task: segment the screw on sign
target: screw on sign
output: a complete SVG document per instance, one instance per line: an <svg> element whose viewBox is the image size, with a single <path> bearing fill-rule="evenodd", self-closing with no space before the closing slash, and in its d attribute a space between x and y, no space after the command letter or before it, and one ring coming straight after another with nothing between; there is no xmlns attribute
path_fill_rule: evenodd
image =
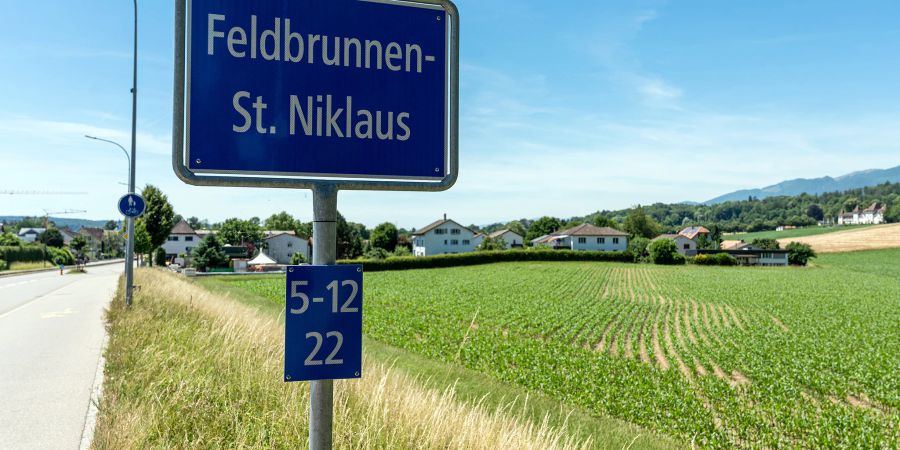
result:
<svg viewBox="0 0 900 450"><path fill-rule="evenodd" d="M286 278L285 339L285 381L303 381L329 379L359 378L361 373L362 307L363 302L362 287L362 265L318 266L289 266Z"/></svg>

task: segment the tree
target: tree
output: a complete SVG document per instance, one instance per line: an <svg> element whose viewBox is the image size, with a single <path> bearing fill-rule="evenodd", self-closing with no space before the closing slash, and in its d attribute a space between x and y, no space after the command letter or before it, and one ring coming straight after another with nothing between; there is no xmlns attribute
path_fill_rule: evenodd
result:
<svg viewBox="0 0 900 450"><path fill-rule="evenodd" d="M140 218L150 238L150 251L159 247L166 241L174 225L175 214L172 206L165 195L155 186L148 184L141 192L146 204L145 212Z"/></svg>
<svg viewBox="0 0 900 450"><path fill-rule="evenodd" d="M290 214L285 211L279 213L273 214L266 219L264 223L265 230L269 230L296 231L297 225L297 220Z"/></svg>
<svg viewBox="0 0 900 450"><path fill-rule="evenodd" d="M527 234L527 230L520 220L517 220L509 222L505 225L505 228L523 237L524 238Z"/></svg>
<svg viewBox="0 0 900 450"><path fill-rule="evenodd" d="M222 242L231 245L243 245L251 243L257 246L262 241L264 234L262 228L258 225L250 221L237 218L228 218L221 226L218 233Z"/></svg>
<svg viewBox="0 0 900 450"><path fill-rule="evenodd" d="M19 246L23 243L14 233L7 232L0 234L0 246Z"/></svg>
<svg viewBox="0 0 900 450"><path fill-rule="evenodd" d="M628 233L632 239L638 237L653 238L659 234L660 226L653 218L648 216L644 211L643 207L639 205L630 210L627 215L623 224L623 230Z"/></svg>
<svg viewBox="0 0 900 450"><path fill-rule="evenodd" d="M385 222L375 227L370 236L369 242L373 247L383 249L388 252L393 252L397 245L398 241L398 231L395 225L389 222Z"/></svg>
<svg viewBox="0 0 900 450"><path fill-rule="evenodd" d="M816 204L812 204L807 208L806 213L807 216L817 221L823 221L825 217L825 214L823 210L820 206Z"/></svg>
<svg viewBox="0 0 900 450"><path fill-rule="evenodd" d="M186 220L192 229L196 230L198 229L205 228L207 228L202 226L203 224L200 219L194 216L192 216L186 219ZM207 226L208 228L208 223Z"/></svg>
<svg viewBox="0 0 900 450"><path fill-rule="evenodd" d="M643 261L648 255L648 248L651 242L650 240L644 237L638 237L631 240L628 245L628 250L634 257L635 262Z"/></svg>
<svg viewBox="0 0 900 450"><path fill-rule="evenodd" d="M140 219L135 221L134 228L134 252L139 255L149 254L153 249L150 236L146 229L144 221Z"/></svg>
<svg viewBox="0 0 900 450"><path fill-rule="evenodd" d="M482 241L476 249L478 251L485 251L504 250L507 248L507 244L502 237L492 238L489 236L485 236Z"/></svg>
<svg viewBox="0 0 900 450"><path fill-rule="evenodd" d="M395 249L393 253L393 256L401 257L408 256L412 256L412 253L409 247L405 245L398 245Z"/></svg>
<svg viewBox="0 0 900 450"><path fill-rule="evenodd" d="M57 229L53 228L49 228L40 234L38 238L40 242L48 246L58 248L62 248L64 244L64 239L61 232Z"/></svg>
<svg viewBox="0 0 900 450"><path fill-rule="evenodd" d="M804 243L792 242L786 246L786 250L788 250L788 260L789 264L803 266L807 265L809 259L817 257L817 255L810 245Z"/></svg>
<svg viewBox="0 0 900 450"><path fill-rule="evenodd" d="M526 242L528 242L539 237L550 234L560 229L561 223L559 219L547 216L543 216L531 224L525 237Z"/></svg>
<svg viewBox="0 0 900 450"><path fill-rule="evenodd" d="M598 214L592 219L591 223L595 226L600 227L606 227L615 228L615 223L609 218L605 216Z"/></svg>
<svg viewBox="0 0 900 450"><path fill-rule="evenodd" d="M683 256L678 253L676 241L669 239L659 239L652 242L649 246L649 254L651 262L655 264L664 264L668 265L675 264L683 264L685 261Z"/></svg>
<svg viewBox="0 0 900 450"><path fill-rule="evenodd" d="M358 257L362 254L362 239L359 234L358 229L346 220L339 211L337 214L336 232L337 236L337 257L340 259L354 259Z"/></svg>
<svg viewBox="0 0 900 450"><path fill-rule="evenodd" d="M296 235L305 239L309 239L312 235L312 222L302 222L298 220L295 230Z"/></svg>
<svg viewBox="0 0 900 450"><path fill-rule="evenodd" d="M202 271L212 268L226 267L229 261L223 250L221 243L215 234L210 234L205 237L191 253L191 265L195 268Z"/></svg>
<svg viewBox="0 0 900 450"><path fill-rule="evenodd" d="M751 241L751 246L763 250L780 250L780 245L776 239L768 238L756 238Z"/></svg>
<svg viewBox="0 0 900 450"><path fill-rule="evenodd" d="M78 255L83 254L84 249L88 246L88 242L86 238L82 235L78 235L70 242L69 247Z"/></svg>
<svg viewBox="0 0 900 450"><path fill-rule="evenodd" d="M167 261L167 257L165 249L161 247L156 249L155 256L155 264L161 267L165 267Z"/></svg>
<svg viewBox="0 0 900 450"><path fill-rule="evenodd" d="M292 254L291 259L291 265L297 265L302 264L307 262L305 257L302 252L296 252Z"/></svg>
<svg viewBox="0 0 900 450"><path fill-rule="evenodd" d="M118 225L116 221L110 220L105 223L104 228L106 230L110 230L110 231L118 229Z"/></svg>

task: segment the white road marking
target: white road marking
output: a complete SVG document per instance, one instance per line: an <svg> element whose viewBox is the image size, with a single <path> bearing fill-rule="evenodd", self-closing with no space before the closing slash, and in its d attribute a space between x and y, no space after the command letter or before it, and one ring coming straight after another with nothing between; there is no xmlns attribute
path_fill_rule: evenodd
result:
<svg viewBox="0 0 900 450"><path fill-rule="evenodd" d="M70 308L66 308L65 310L61 311L55 311L42 314L41 317L42 319L55 318L60 318L69 315L77 313L77 311L75 311Z"/></svg>

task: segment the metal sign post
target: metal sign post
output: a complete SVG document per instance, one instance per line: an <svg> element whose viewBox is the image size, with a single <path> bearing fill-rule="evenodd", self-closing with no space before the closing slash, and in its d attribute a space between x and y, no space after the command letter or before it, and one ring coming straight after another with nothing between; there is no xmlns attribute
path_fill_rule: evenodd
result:
<svg viewBox="0 0 900 450"><path fill-rule="evenodd" d="M302 273L305 279L292 279L290 266L286 278L285 381L310 380L309 449L324 450L332 448L333 379L359 378L361 371L362 272L340 275L347 266L336 267L338 190L440 191L451 188L458 176L458 72L459 14L451 0L273 0L254 2L243 0L175 0L175 62L172 166L177 177L190 185L313 189L313 266L294 267L294 276ZM326 277L327 292L323 292L321 275ZM318 319L330 321L326 330Z"/></svg>

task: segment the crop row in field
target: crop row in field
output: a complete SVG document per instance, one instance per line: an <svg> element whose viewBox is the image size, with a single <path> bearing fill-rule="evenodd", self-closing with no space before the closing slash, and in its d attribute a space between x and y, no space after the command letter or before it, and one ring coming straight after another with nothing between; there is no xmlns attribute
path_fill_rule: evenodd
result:
<svg viewBox="0 0 900 450"><path fill-rule="evenodd" d="M808 269L780 268L657 267L602 263L518 263L473 267L367 274L365 281L365 331L371 337L445 361L454 361L500 379L543 391L574 404L619 417L711 447L824 447L831 446L896 447L900 412L900 283L870 266L867 272L854 271L854 265L830 258L831 264ZM276 280L235 282L282 302L283 290ZM874 253L890 275L900 252Z"/></svg>

